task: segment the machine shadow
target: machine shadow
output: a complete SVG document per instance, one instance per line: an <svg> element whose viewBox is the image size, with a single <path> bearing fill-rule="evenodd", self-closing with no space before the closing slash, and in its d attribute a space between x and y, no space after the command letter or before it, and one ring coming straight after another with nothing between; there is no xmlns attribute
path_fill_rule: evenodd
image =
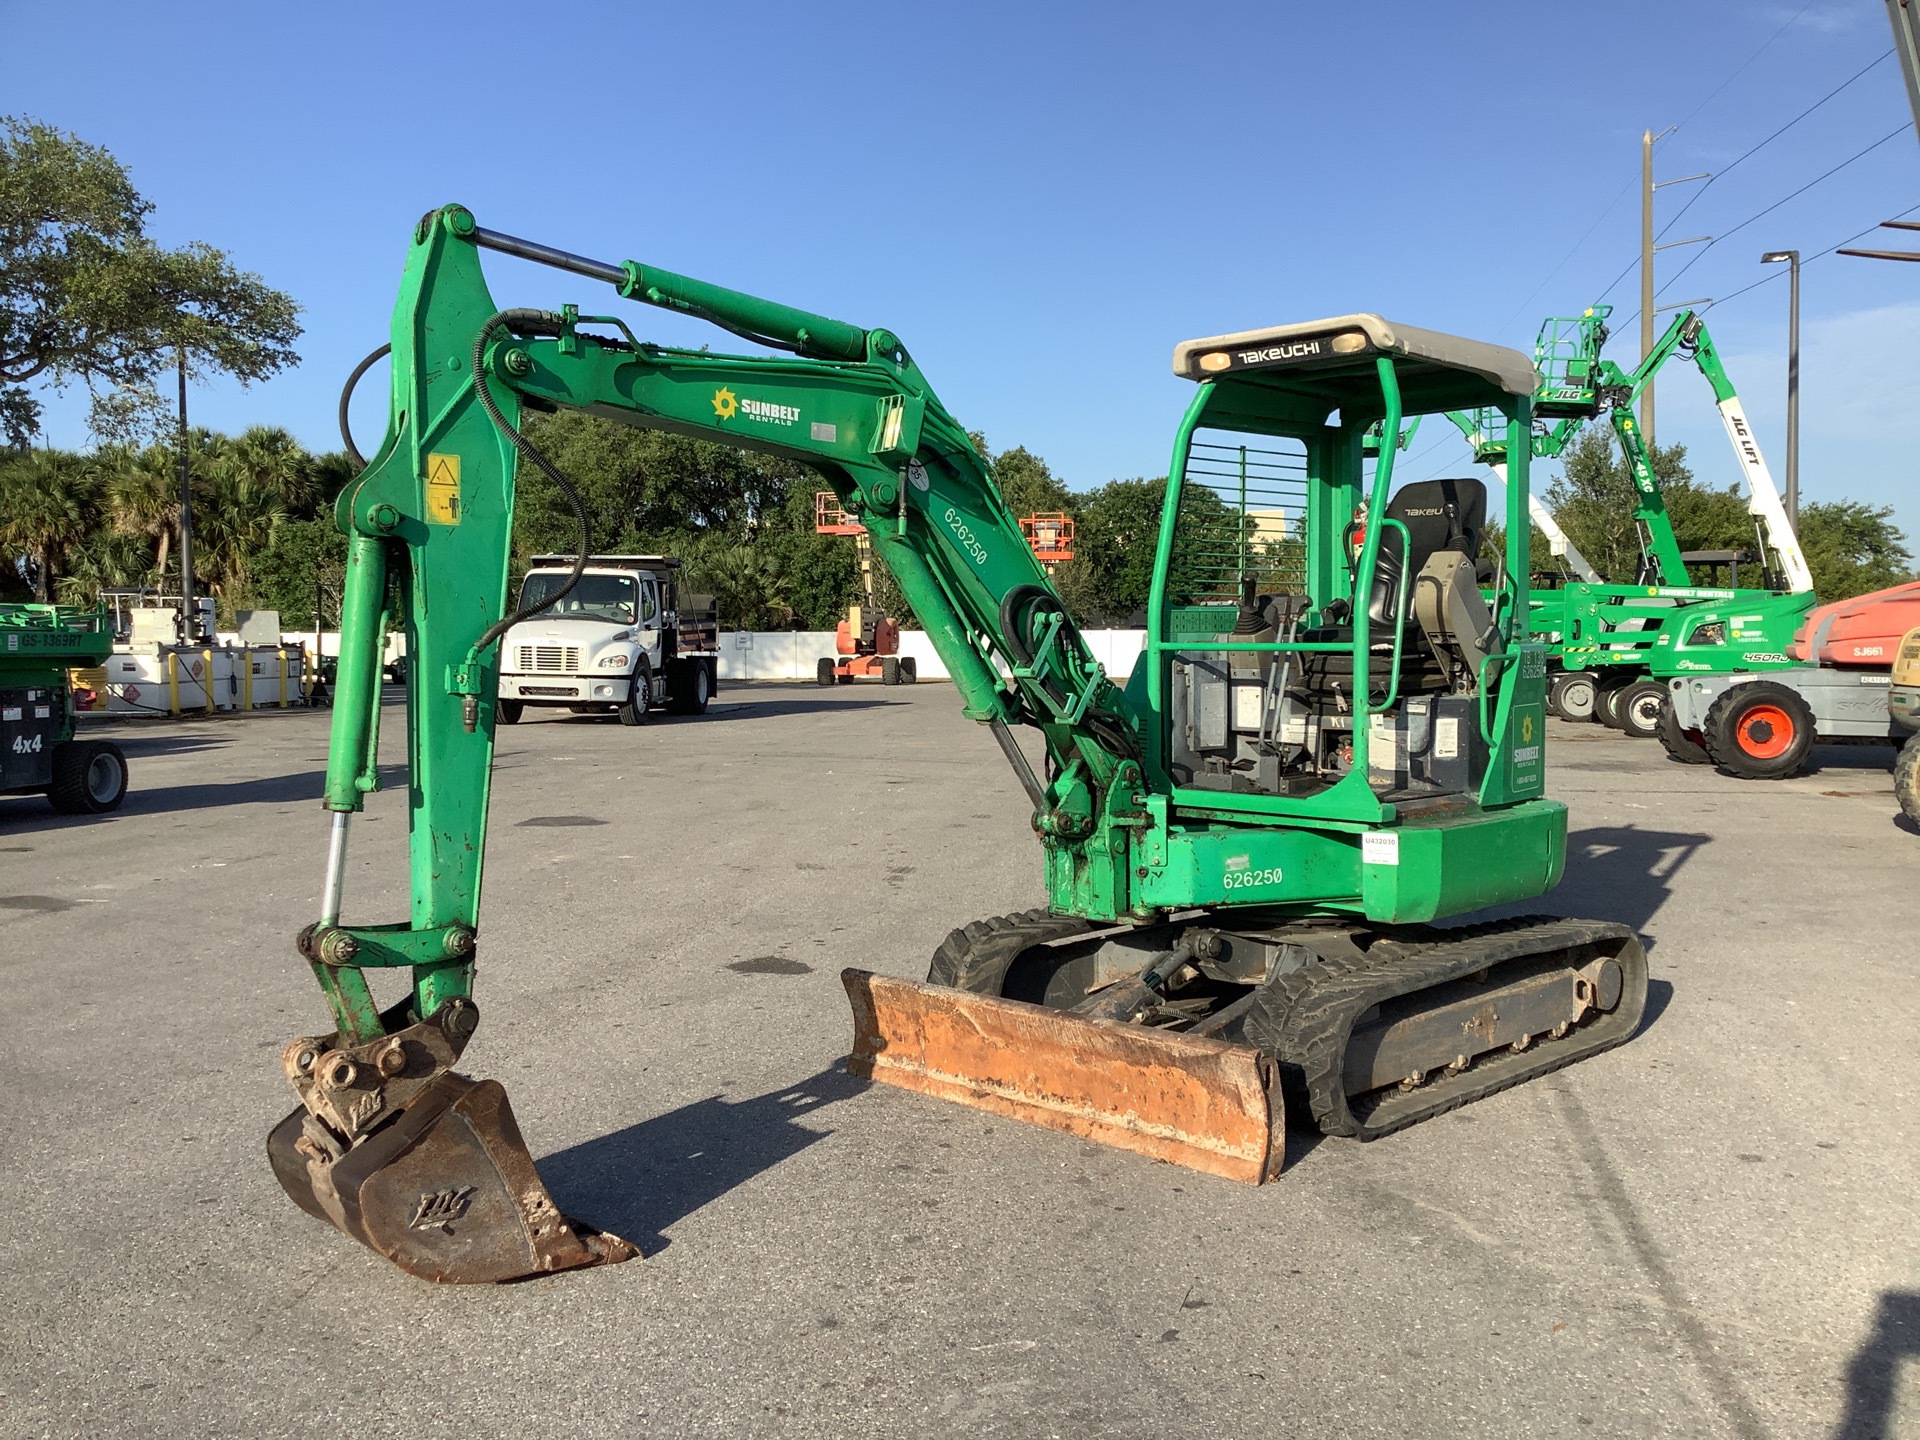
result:
<svg viewBox="0 0 1920 1440"><path fill-rule="evenodd" d="M538 1164L542 1176L562 1211L631 1241L650 1257L672 1243L663 1233L668 1227L832 1133L808 1128L800 1122L826 1107L867 1090L871 1082L854 1078L837 1065L801 1081L737 1103L714 1096L545 1157Z"/></svg>
<svg viewBox="0 0 1920 1440"><path fill-rule="evenodd" d="M1543 897L1489 909L1461 920L1478 920L1552 910L1563 914L1618 921L1641 932L1672 896L1676 876L1713 838L1707 834L1649 829L1629 825L1591 827L1568 834L1565 873L1559 886Z"/></svg>
<svg viewBox="0 0 1920 1440"><path fill-rule="evenodd" d="M1884 1440L1891 1435L1897 1384L1902 1361L1920 1359L1920 1293L1892 1291L1882 1293L1873 1329L1849 1365L1846 1380L1846 1407L1833 1433L1834 1440Z"/></svg>

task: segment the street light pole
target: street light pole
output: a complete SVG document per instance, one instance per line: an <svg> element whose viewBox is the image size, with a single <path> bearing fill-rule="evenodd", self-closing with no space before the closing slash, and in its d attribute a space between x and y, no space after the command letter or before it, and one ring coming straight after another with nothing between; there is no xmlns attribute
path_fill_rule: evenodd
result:
<svg viewBox="0 0 1920 1440"><path fill-rule="evenodd" d="M1766 252L1761 258L1762 263L1788 263L1790 267L1790 288L1788 354L1787 449L1785 480L1785 510L1790 527L1798 534L1798 460L1799 342L1801 254L1798 250Z"/></svg>
<svg viewBox="0 0 1920 1440"><path fill-rule="evenodd" d="M180 553L182 600L182 640L190 644L204 637L199 629L194 590L193 539L190 489L189 434L187 411L187 364L185 346L176 346L178 389L178 416L180 511Z"/></svg>

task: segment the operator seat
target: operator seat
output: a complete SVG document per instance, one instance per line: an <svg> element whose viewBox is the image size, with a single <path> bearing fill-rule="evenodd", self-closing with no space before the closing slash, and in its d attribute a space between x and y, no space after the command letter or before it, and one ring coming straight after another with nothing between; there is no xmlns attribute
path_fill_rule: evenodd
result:
<svg viewBox="0 0 1920 1440"><path fill-rule="evenodd" d="M1460 659L1450 654L1463 630L1473 628L1472 602L1480 599L1474 586L1476 561L1485 531L1487 500L1485 483L1475 478L1459 477L1413 482L1402 487L1389 499L1384 516L1406 526L1404 541L1399 528L1385 528L1380 539L1373 583L1367 598L1374 681L1384 684L1390 664L1396 623L1407 628L1402 641L1401 694L1449 688ZM1302 655L1302 679L1309 690L1350 689L1353 670L1351 653L1327 652ZM1300 640L1327 643L1352 642L1354 630L1352 623L1319 626L1300 632ZM1486 628L1484 601L1479 601L1480 624L1471 638L1477 641ZM1466 600L1462 589L1472 590L1473 601ZM1470 662L1477 672L1477 655Z"/></svg>

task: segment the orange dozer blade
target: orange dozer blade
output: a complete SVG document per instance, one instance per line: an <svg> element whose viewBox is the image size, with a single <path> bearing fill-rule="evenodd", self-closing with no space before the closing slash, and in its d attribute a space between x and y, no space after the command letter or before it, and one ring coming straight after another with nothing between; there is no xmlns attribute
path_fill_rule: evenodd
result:
<svg viewBox="0 0 1920 1440"><path fill-rule="evenodd" d="M1229 1179L1258 1184L1278 1174L1284 1157L1284 1105L1271 1059L1253 1047L1106 1020L1089 1019L1059 1010L848 969L842 975L856 1021L849 1073L967 1105Z"/></svg>

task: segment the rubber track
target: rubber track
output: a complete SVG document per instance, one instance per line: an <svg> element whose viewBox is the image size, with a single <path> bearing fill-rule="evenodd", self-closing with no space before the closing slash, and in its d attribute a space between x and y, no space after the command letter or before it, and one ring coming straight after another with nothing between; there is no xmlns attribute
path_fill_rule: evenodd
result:
<svg viewBox="0 0 1920 1440"><path fill-rule="evenodd" d="M1028 947L1084 930L1088 923L1075 917L1054 915L1044 907L975 921L952 931L932 955L927 978L929 983L985 994L998 995L1013 961Z"/></svg>
<svg viewBox="0 0 1920 1440"><path fill-rule="evenodd" d="M1246 1038L1276 1054L1290 1103L1311 1114L1323 1133L1367 1140L1379 1138L1619 1045L1636 1033L1646 1000L1647 970L1644 948L1632 928L1612 922L1525 917L1451 930L1431 929L1376 941L1362 957L1328 956L1264 989L1245 1025ZM1389 1091L1362 1118L1353 1114L1344 1091L1344 1058L1354 1024L1374 1004L1472 975L1495 964L1588 948L1615 955L1624 971L1621 998L1614 1010L1584 1022L1559 1040L1542 1039L1526 1052L1501 1051L1482 1057L1458 1075L1444 1075L1410 1092Z"/></svg>

